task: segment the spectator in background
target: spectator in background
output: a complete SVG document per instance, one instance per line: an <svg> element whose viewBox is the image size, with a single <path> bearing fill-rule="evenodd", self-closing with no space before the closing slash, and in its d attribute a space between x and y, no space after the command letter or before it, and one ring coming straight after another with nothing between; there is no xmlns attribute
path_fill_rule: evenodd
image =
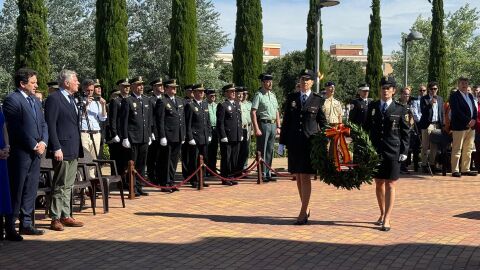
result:
<svg viewBox="0 0 480 270"><path fill-rule="evenodd" d="M352 108L349 115L349 121L362 127L364 127L367 118L368 104L373 100L370 98L368 98L369 94L369 85L365 83L358 85L358 97L350 102L352 103L351 104Z"/></svg>
<svg viewBox="0 0 480 270"><path fill-rule="evenodd" d="M475 150L476 148L475 154L474 161L477 172L480 168L480 85L477 85L472 88L473 94L474 92L476 102L477 110L477 116L475 134Z"/></svg>

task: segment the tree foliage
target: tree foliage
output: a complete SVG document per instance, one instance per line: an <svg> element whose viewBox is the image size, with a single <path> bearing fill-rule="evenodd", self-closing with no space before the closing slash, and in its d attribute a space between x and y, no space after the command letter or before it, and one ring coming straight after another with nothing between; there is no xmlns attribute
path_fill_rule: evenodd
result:
<svg viewBox="0 0 480 270"><path fill-rule="evenodd" d="M0 68L0 100L4 98L10 91L14 90L14 86L12 76L14 72L15 58L15 44L17 35L16 20L19 14L17 4L18 0L5 0L0 15L0 47L2 48L0 51Z"/></svg>
<svg viewBox="0 0 480 270"><path fill-rule="evenodd" d="M15 49L15 69L26 67L32 68L38 72L38 84L40 90L46 91L47 87L46 85L48 76L50 71L50 65L48 45L49 46L46 24L47 18L47 11L43 0L19 0L18 3L19 15L17 21L17 37Z"/></svg>
<svg viewBox="0 0 480 270"><path fill-rule="evenodd" d="M382 40L380 10L380 0L372 0L372 13L370 16L370 20L368 42L368 51L366 73L365 80L370 86L371 91L370 91L372 99L379 96L380 86L379 88L381 77L382 79L383 73L382 66L383 62L382 58L383 54L382 45Z"/></svg>
<svg viewBox="0 0 480 270"><path fill-rule="evenodd" d="M480 40L478 20L480 19L480 12L476 9L471 7L467 4L456 11L445 16L445 31L447 81L448 81L447 89L454 87L459 76L464 75L470 77L475 84L480 83L480 53ZM409 84L415 88L428 82L428 71L429 51L431 41L430 37L432 32L431 18L426 18L419 16L413 24L411 28L423 34L424 39L410 43L409 48ZM393 66L395 77L403 81L404 75L404 49L392 52L393 61ZM440 93L446 97L447 93ZM407 33L403 33L404 38Z"/></svg>
<svg viewBox="0 0 480 270"><path fill-rule="evenodd" d="M116 80L128 77L128 54L127 9L126 0L97 0L96 5L96 25L95 29L96 45L95 57L96 75L101 81L104 88L108 94L115 87Z"/></svg>
<svg viewBox="0 0 480 270"><path fill-rule="evenodd" d="M432 7L432 30L428 68L428 81L437 81L440 95L446 96L448 90L447 88L448 86L446 70L446 49L444 27L444 11L443 0L433 0Z"/></svg>
<svg viewBox="0 0 480 270"><path fill-rule="evenodd" d="M260 0L237 0L236 34L234 42L233 59L233 80L235 84L246 86L249 90L251 95L258 88L260 84L257 76L262 72L263 54L263 49L262 9Z"/></svg>
<svg viewBox="0 0 480 270"><path fill-rule="evenodd" d="M315 37L316 35L316 30L317 8L317 0L309 0L309 10L307 20L307 24L306 28L307 34L307 38L305 56L305 68L315 70L316 43Z"/></svg>

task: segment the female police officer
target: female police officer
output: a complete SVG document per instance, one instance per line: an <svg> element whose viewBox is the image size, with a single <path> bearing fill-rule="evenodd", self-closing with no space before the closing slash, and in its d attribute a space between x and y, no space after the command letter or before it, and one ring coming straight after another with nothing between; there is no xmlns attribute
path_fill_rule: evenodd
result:
<svg viewBox="0 0 480 270"><path fill-rule="evenodd" d="M407 157L409 138L409 127L407 124L407 108L401 104L393 100L396 84L394 79L390 77L384 77L381 81L381 99L370 104L367 117L366 128L369 132L371 141L381 158L381 163L378 167L378 171L375 176L376 190L377 199L380 210L380 216L376 224L382 226L381 231L390 231L390 216L393 208L395 197L395 182L399 177L401 161L405 161Z"/></svg>
<svg viewBox="0 0 480 270"><path fill-rule="evenodd" d="M309 70L305 70L300 73L300 92L292 93L288 95L284 108L284 112L280 138L280 147L279 152L283 152L284 144L288 150L288 171L296 176L297 185L302 205L300 212L295 225L303 225L307 223L309 215L307 212L311 191L311 176L316 171L312 168L310 156L311 142L310 137L318 133L321 127L326 126L326 118L321 108L324 101L317 93L313 93L311 89L315 75L313 71Z"/></svg>

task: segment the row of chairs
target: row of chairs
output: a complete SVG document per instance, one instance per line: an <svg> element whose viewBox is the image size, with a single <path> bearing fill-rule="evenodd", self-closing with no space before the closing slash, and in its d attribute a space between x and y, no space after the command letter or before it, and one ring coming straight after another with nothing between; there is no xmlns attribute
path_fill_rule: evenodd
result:
<svg viewBox="0 0 480 270"><path fill-rule="evenodd" d="M85 194L90 198L90 204L92 208L93 215L96 215L96 198L99 193L102 199L104 213L109 213L109 199L112 184L115 184L119 190L123 208L125 208L124 188L121 174L118 170L114 160L106 160L94 159L89 152L84 149L84 157L78 160L78 165L70 203L71 213L73 217L73 209L75 198L79 198L79 211L81 212L85 206ZM41 181L43 184L37 189L37 198L42 198L45 209L45 215L48 216L51 202L53 176L54 172L51 159L41 158ZM102 169L105 165L109 167L110 173L106 175Z"/></svg>

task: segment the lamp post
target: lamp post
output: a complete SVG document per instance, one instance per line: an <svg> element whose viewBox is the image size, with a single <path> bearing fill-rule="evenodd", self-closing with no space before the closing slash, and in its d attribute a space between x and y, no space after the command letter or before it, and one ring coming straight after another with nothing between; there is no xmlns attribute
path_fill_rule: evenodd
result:
<svg viewBox="0 0 480 270"><path fill-rule="evenodd" d="M411 31L408 36L404 39L404 50L405 68L404 87L407 87L408 79L408 45L410 41L420 40L423 39L423 35L419 32L412 30Z"/></svg>
<svg viewBox="0 0 480 270"><path fill-rule="evenodd" d="M319 78L320 72L321 50L324 49L320 47L321 23L321 9L324 7L329 7L337 5L341 2L337 0L317 0L316 5L317 3L317 14L316 35L316 49L315 70L317 75L316 78L316 92L319 93L320 87L320 76Z"/></svg>

